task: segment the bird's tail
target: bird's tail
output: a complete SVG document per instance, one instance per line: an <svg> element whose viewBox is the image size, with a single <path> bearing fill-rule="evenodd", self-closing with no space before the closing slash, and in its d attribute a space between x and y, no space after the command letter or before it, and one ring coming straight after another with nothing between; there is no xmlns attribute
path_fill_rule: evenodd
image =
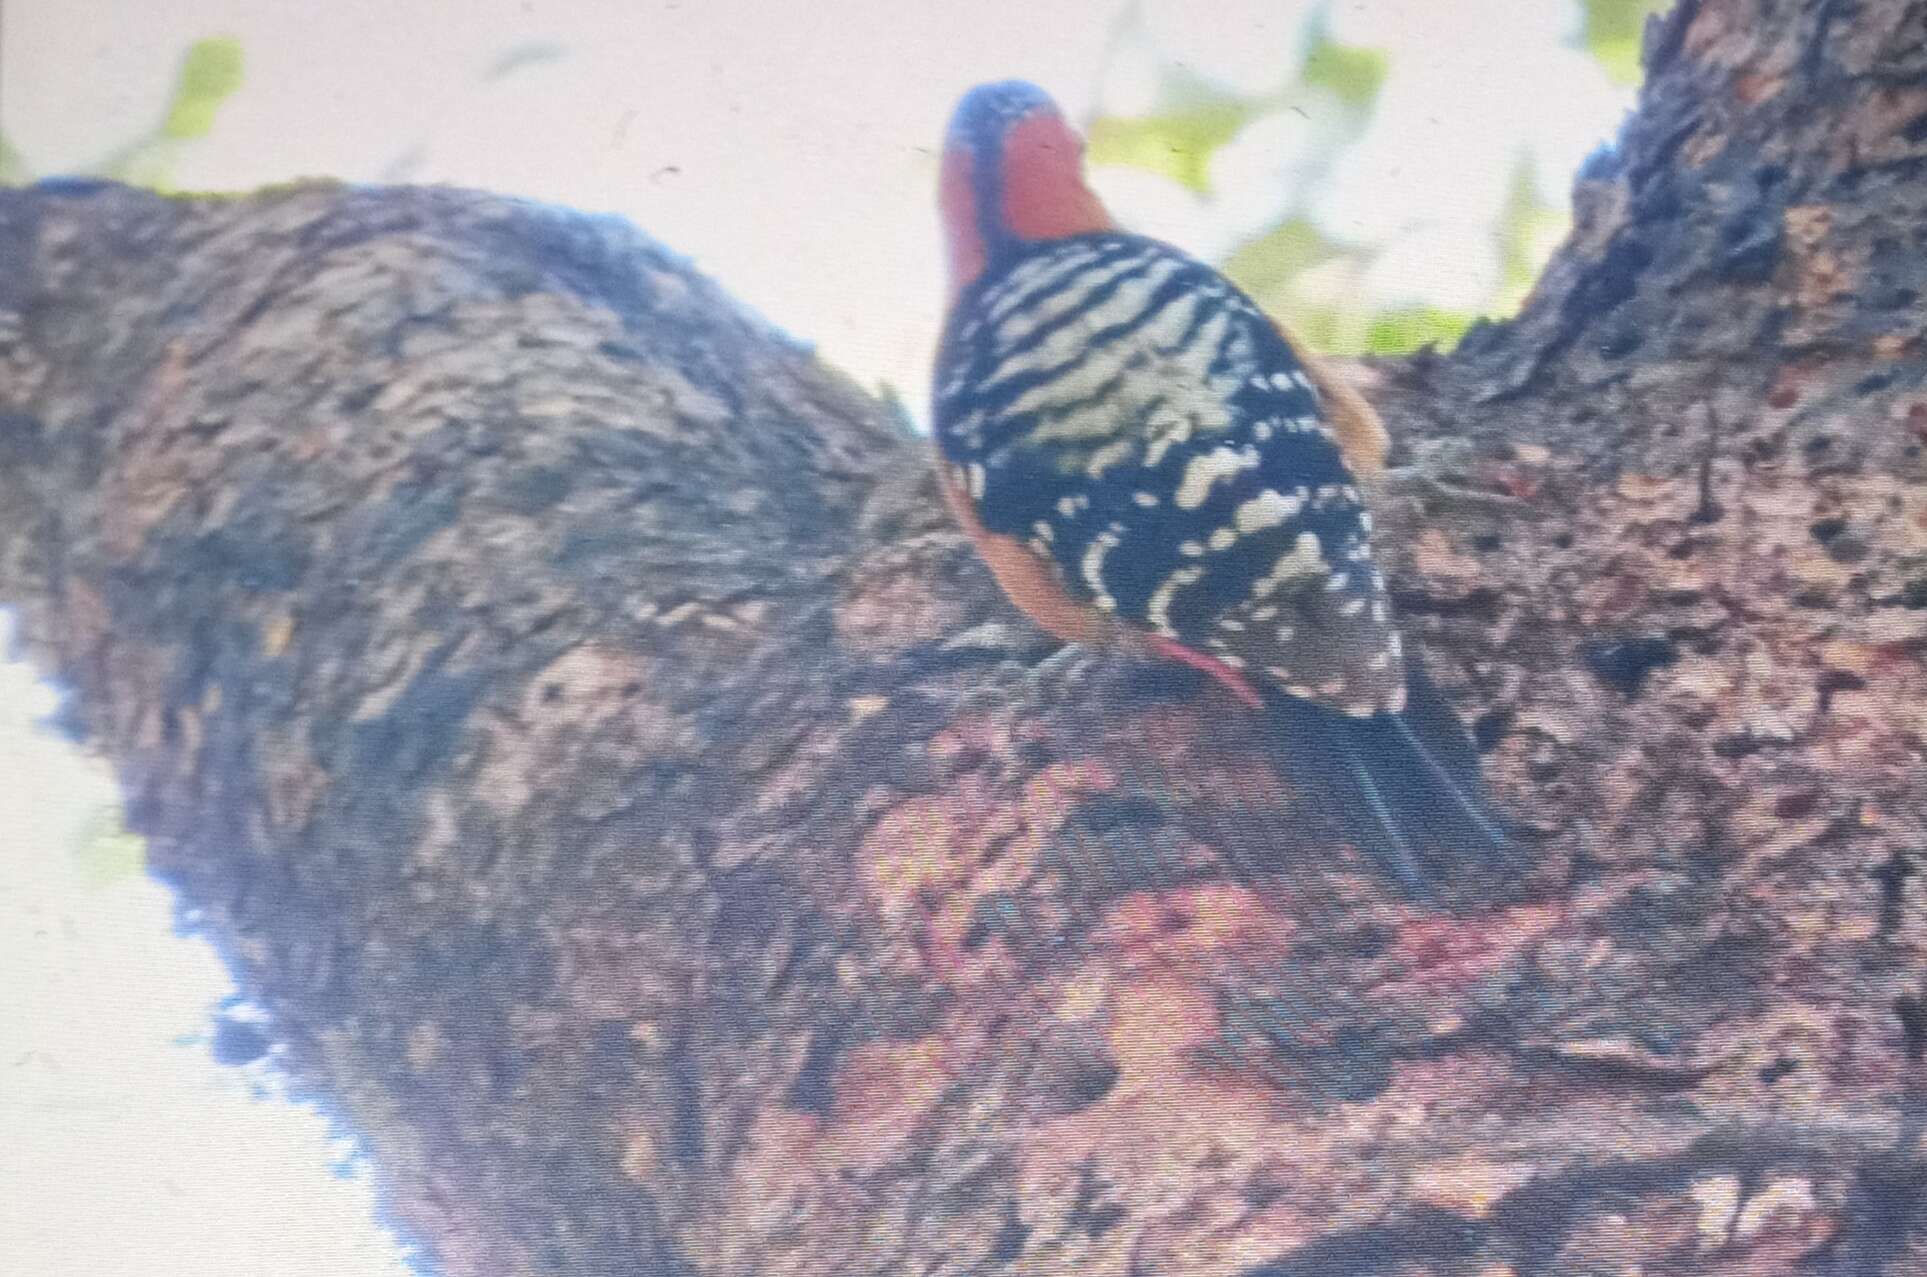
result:
<svg viewBox="0 0 1927 1277"><path fill-rule="evenodd" d="M1511 846L1481 782L1477 749L1457 717L1416 660L1409 662L1407 706L1402 713L1360 718L1329 710L1299 698L1268 691L1266 697L1292 775L1336 817L1342 830L1415 896L1430 896L1434 872L1466 858L1505 863Z"/></svg>

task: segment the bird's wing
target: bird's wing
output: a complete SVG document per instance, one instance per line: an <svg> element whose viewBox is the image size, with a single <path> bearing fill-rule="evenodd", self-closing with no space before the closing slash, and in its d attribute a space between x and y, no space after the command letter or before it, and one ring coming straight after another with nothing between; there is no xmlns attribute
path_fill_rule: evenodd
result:
<svg viewBox="0 0 1927 1277"><path fill-rule="evenodd" d="M954 313L939 364L936 409L938 441L985 529L1021 542L1049 563L1067 595L1128 625L1210 656L1259 684L1354 715L1402 707L1405 667L1382 576L1372 558L1369 516L1310 374L1269 320L1223 276L1155 241L1109 232L1033 245L1012 261L994 264Z"/></svg>

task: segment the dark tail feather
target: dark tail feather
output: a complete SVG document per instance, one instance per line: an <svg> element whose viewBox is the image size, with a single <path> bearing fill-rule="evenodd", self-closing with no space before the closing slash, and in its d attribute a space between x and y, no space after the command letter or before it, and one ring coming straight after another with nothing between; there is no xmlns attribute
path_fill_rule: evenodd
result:
<svg viewBox="0 0 1927 1277"><path fill-rule="evenodd" d="M1404 711L1394 719L1410 746L1445 789L1460 815L1476 835L1469 845L1486 853L1503 856L1510 852L1510 841L1487 795L1481 774L1479 754L1473 738L1432 681L1414 652L1407 657L1407 703Z"/></svg>
<svg viewBox="0 0 1927 1277"><path fill-rule="evenodd" d="M1350 836L1407 890L1420 897L1431 894L1426 864L1448 865L1455 859L1505 860L1510 845L1480 781L1478 754L1468 734L1417 663L1411 664L1406 712L1363 718L1344 715L1280 693L1267 696L1279 724L1292 769L1311 783L1305 787Z"/></svg>
<svg viewBox="0 0 1927 1277"><path fill-rule="evenodd" d="M1365 845L1407 890L1420 898L1430 895L1429 882L1403 832L1401 818L1391 809L1374 776L1373 765L1341 721L1328 724L1326 748L1335 752L1349 774L1351 791L1356 797L1358 810L1348 813L1344 823L1361 833ZM1341 788L1335 792L1345 794L1347 789Z"/></svg>
<svg viewBox="0 0 1927 1277"><path fill-rule="evenodd" d="M1407 669L1407 703L1401 717L1420 740L1426 742L1427 753L1449 772L1462 790L1484 801L1478 750L1472 738L1423 666L1415 649L1407 645L1405 658Z"/></svg>

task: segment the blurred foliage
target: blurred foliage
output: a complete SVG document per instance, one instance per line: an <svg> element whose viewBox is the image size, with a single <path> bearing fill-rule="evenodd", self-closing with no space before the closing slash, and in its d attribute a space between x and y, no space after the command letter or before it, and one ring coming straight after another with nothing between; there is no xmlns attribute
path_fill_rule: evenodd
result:
<svg viewBox="0 0 1927 1277"><path fill-rule="evenodd" d="M1342 255L1343 248L1328 239L1304 216L1292 216L1241 245L1223 265L1225 272L1256 297L1275 296L1288 289L1293 279L1305 271Z"/></svg>
<svg viewBox="0 0 1927 1277"><path fill-rule="evenodd" d="M1369 112L1386 78L1389 64L1387 56L1379 50L1345 45L1332 40L1321 15L1314 16L1307 37L1307 45L1298 79L1308 89L1328 91L1347 107L1358 112Z"/></svg>
<svg viewBox="0 0 1927 1277"><path fill-rule="evenodd" d="M1101 116L1092 122L1087 132L1087 157L1092 164L1111 164L1142 168L1169 178L1199 194L1209 193L1207 167L1213 154L1263 109L1258 104L1201 87L1186 77L1183 87L1165 96L1180 99L1154 116L1137 119Z"/></svg>
<svg viewBox="0 0 1927 1277"><path fill-rule="evenodd" d="M167 193L177 191L173 176L186 144L203 140L212 132L221 110L245 82L245 61L239 41L231 37L209 37L195 42L186 51L159 123L149 131L114 149L104 159L60 175L121 181ZM492 56L479 70L475 80L482 85L500 84L531 70L572 57L569 47L552 41L532 40L513 45ZM379 180L398 183L414 180L431 159L427 140L406 140L392 158L378 169ZM39 176L0 132L0 186L29 184Z"/></svg>
<svg viewBox="0 0 1927 1277"><path fill-rule="evenodd" d="M1449 347L1481 316L1501 317L1516 312L1570 224L1565 208L1545 200L1530 154L1520 150L1491 230L1496 277L1481 305L1462 311L1409 302L1375 304L1366 286L1368 273L1388 245L1335 240L1311 219L1311 197L1344 166L1370 126L1383 85L1399 70L1386 51L1344 44L1331 35L1328 1L1311 6L1300 33L1295 61L1281 61L1276 89L1242 97L1159 57L1134 5L1120 18L1119 44L1136 39L1158 57L1156 107L1140 116L1100 115L1089 124L1087 156L1094 166L1119 165L1155 173L1203 200L1214 196L1213 162L1251 126L1293 113L1287 123L1300 153L1291 157L1288 189L1281 189L1275 220L1235 244L1221 263L1227 274L1310 345L1337 354L1397 354L1434 344ZM1571 43L1597 60L1614 84L1637 83L1642 29L1647 17L1668 7L1668 0L1573 0L1580 23Z"/></svg>
<svg viewBox="0 0 1927 1277"><path fill-rule="evenodd" d="M0 185L18 185L31 180L29 172L22 157L7 141L4 136L0 134Z"/></svg>
<svg viewBox="0 0 1927 1277"><path fill-rule="evenodd" d="M197 40L184 55L170 98L158 124L147 133L115 149L106 158L71 175L109 179L166 191L173 189L171 175L182 144L205 137L212 129L222 106L244 83L244 61L239 42L227 36ZM0 184L20 184L35 180L31 167L5 139L0 136Z"/></svg>
<svg viewBox="0 0 1927 1277"><path fill-rule="evenodd" d="M1294 75L1281 75L1281 87L1270 93L1244 98L1219 88L1178 64L1159 66L1158 110L1141 117L1100 115L1086 126L1087 157L1093 165L1119 165L1143 169L1173 180L1199 196L1212 193L1209 167L1216 154L1253 122L1289 111L1307 121L1317 118L1323 131L1335 131L1348 140L1362 133L1387 71L1387 60L1379 51L1344 45L1331 39L1322 22L1314 18L1307 28L1305 52Z"/></svg>
<svg viewBox="0 0 1927 1277"><path fill-rule="evenodd" d="M1583 15L1580 43L1600 64L1614 83L1629 86L1639 83L1641 69L1640 58L1643 28L1648 17L1661 13L1671 7L1672 0L1579 0Z"/></svg>
<svg viewBox="0 0 1927 1277"><path fill-rule="evenodd" d="M93 171L92 175L166 191L173 190L171 175L183 143L202 138L211 131L221 106L243 83L243 59L237 40L218 36L197 41L188 49L162 121L152 132L119 149Z"/></svg>
<svg viewBox="0 0 1927 1277"><path fill-rule="evenodd" d="M145 868L145 840L122 827L117 807L105 805L88 823L74 844L73 856L83 882L91 888L105 887L142 874Z"/></svg>
<svg viewBox="0 0 1927 1277"><path fill-rule="evenodd" d="M243 82L243 58L238 42L230 38L211 38L196 42L185 56L170 106L160 130L161 136L172 139L200 138L211 131L220 107L227 97L240 88Z"/></svg>
<svg viewBox="0 0 1927 1277"><path fill-rule="evenodd" d="M1488 312L1500 316L1514 313L1528 296L1540 272L1570 227L1570 217L1566 210L1546 202L1539 193L1541 186L1531 156L1521 153L1515 165L1504 205L1494 231L1500 267L1498 290Z"/></svg>
<svg viewBox="0 0 1927 1277"><path fill-rule="evenodd" d="M1450 311L1426 305L1409 305L1382 310L1372 315L1362 341L1354 348L1364 353L1381 354L1409 352L1430 345L1450 348L1478 317L1461 311Z"/></svg>

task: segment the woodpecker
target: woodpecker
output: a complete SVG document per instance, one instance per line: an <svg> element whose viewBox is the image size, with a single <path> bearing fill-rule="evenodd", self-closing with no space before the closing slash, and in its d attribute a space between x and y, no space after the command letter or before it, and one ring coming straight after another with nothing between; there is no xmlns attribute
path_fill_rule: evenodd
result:
<svg viewBox="0 0 1927 1277"><path fill-rule="evenodd" d="M933 420L944 496L1005 594L1047 631L1069 642L1120 646L1201 669L1276 729L1301 783L1312 785L1352 839L1416 895L1430 893L1426 861L1504 851L1507 840L1485 797L1472 741L1400 637L1371 541L1372 524L1358 480L1382 467L1389 440L1366 401L1309 360L1243 292L1217 272L1166 244L1118 229L1082 177L1082 142L1042 89L1011 80L974 88L956 108L946 139L939 194L949 262L949 308L934 375Z"/></svg>

